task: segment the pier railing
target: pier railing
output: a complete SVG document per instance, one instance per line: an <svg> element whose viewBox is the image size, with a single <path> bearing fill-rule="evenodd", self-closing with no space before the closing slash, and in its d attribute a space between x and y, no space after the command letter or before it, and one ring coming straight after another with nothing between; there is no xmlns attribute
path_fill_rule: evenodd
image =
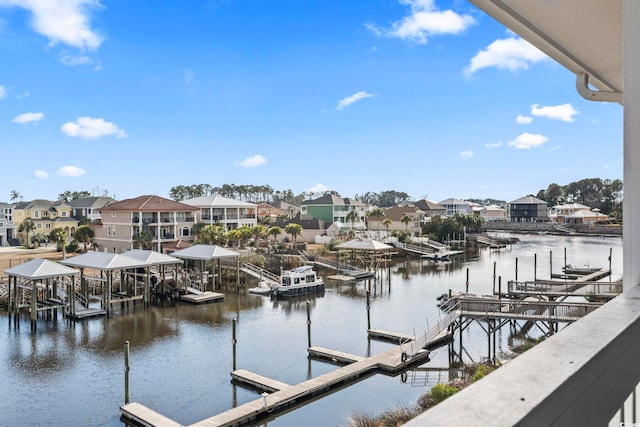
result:
<svg viewBox="0 0 640 427"><path fill-rule="evenodd" d="M623 287L622 282L578 282L570 281L566 282L552 281L527 281L523 282L509 281L507 288L509 294L523 294L527 295L536 294L558 294L584 296L614 296L622 293Z"/></svg>
<svg viewBox="0 0 640 427"><path fill-rule="evenodd" d="M635 286L552 336L485 377L455 394L405 425L411 427L433 425L576 426L637 425L636 412L636 389L640 381L640 366L637 362L640 348L640 286Z"/></svg>
<svg viewBox="0 0 640 427"><path fill-rule="evenodd" d="M452 306L445 311L441 311L430 319L427 319L426 325L422 328L418 330L414 330L414 339L405 343L401 343L402 351L409 356L413 356L426 347L432 342L438 339L448 328L452 323L460 314L460 304L458 303Z"/></svg>

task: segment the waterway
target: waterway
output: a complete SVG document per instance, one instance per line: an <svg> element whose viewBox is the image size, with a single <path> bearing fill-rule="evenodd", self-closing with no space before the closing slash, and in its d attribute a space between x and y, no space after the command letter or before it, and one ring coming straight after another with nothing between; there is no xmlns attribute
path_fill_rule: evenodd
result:
<svg viewBox="0 0 640 427"><path fill-rule="evenodd" d="M124 341L130 341L130 398L186 426L259 397L258 393L231 384L229 374L232 369L232 319L237 319L237 366L285 383L294 384L335 369L331 364L307 359L306 300L311 302L312 344L363 356L383 352L393 344L368 340L364 282L354 285L329 282L323 295L278 301L240 291L225 291L225 302L205 305L168 304L145 310L139 307L105 318L69 323L59 318L57 322L39 320L35 334L30 330L28 318L24 317L19 328L9 322L5 312L0 317L0 426L122 426L118 407L124 403ZM517 258L519 280L544 279L560 271L566 251L567 263L578 266L608 267L611 250L612 280L620 280L622 272L622 238L533 235L521 234L519 242L501 250L470 250L446 264L417 260L395 263L390 270L390 281L386 277L373 285L370 315L372 327L410 334L438 316L436 297L450 290L464 291L469 274L469 292L483 294L492 293L494 269L503 282L514 279ZM405 383L398 377L375 375L262 424L272 426L346 426L350 415L357 413L376 414L400 405L411 405L435 383L448 380L448 347L435 350L427 367L445 369L443 373L419 371L410 373ZM472 325L463 332L464 356L467 361L480 361L487 356L487 337L481 329ZM501 358L510 356L508 327L498 333L497 344ZM333 272L318 270L323 276Z"/></svg>

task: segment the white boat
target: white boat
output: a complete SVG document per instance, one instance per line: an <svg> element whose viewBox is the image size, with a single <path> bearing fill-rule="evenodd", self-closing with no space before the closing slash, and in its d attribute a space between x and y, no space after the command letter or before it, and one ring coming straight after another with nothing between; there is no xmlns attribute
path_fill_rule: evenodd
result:
<svg viewBox="0 0 640 427"><path fill-rule="evenodd" d="M265 280L261 280L258 284L258 286L250 288L247 290L249 293L261 295L268 295L272 293L273 289L273 285Z"/></svg>
<svg viewBox="0 0 640 427"><path fill-rule="evenodd" d="M290 270L284 271L280 278L280 283L272 285L272 295L276 297L283 297L299 295L320 292L324 290L324 283L322 278L318 277L312 266L306 265Z"/></svg>

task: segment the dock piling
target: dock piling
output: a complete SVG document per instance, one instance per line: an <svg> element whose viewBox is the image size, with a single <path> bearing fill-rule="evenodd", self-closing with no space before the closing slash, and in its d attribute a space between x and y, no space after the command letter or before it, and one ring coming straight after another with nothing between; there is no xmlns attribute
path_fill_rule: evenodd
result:
<svg viewBox="0 0 640 427"><path fill-rule="evenodd" d="M306 303L307 324L308 349L309 348L311 347L311 325L310 306L310 301L307 300Z"/></svg>
<svg viewBox="0 0 640 427"><path fill-rule="evenodd" d="M466 281L465 283L466 287L466 293L470 292L469 291L469 269L467 266L466 273Z"/></svg>
<svg viewBox="0 0 640 427"><path fill-rule="evenodd" d="M370 309L370 291L371 290L367 289L366 294L366 300L367 320L367 329L370 330L371 328Z"/></svg>
<svg viewBox="0 0 640 427"><path fill-rule="evenodd" d="M124 399L126 404L130 404L129 383L129 377L130 367L129 363L130 349L130 345L129 341L125 341L124 346L124 352L125 372L125 376L124 380L125 388L125 395Z"/></svg>
<svg viewBox="0 0 640 427"><path fill-rule="evenodd" d="M236 348L237 341L236 336L236 322L237 322L236 318L233 318L232 321L232 367L234 372L236 369L236 353L237 355Z"/></svg>

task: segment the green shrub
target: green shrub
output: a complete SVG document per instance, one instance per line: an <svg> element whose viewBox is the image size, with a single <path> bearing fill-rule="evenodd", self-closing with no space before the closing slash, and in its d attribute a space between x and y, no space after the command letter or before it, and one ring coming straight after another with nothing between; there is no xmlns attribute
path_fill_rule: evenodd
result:
<svg viewBox="0 0 640 427"><path fill-rule="evenodd" d="M438 383L432 387L430 393L433 400L436 404L441 402L450 396L458 392L459 391L457 388L447 384Z"/></svg>
<svg viewBox="0 0 640 427"><path fill-rule="evenodd" d="M492 371L493 369L491 368L487 365L481 364L476 367L475 372L473 377L473 381L476 381L481 379Z"/></svg>

